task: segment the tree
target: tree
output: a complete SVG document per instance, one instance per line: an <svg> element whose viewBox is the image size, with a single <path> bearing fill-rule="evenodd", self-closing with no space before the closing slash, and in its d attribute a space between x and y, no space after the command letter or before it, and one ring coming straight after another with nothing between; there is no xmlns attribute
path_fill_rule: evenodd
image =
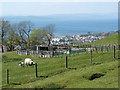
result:
<svg viewBox="0 0 120 90"><path fill-rule="evenodd" d="M46 33L43 29L37 28L38 29L34 29L32 33L30 34L30 38L31 44L32 46L41 44L45 44L45 41Z"/></svg>
<svg viewBox="0 0 120 90"><path fill-rule="evenodd" d="M1 19L0 22L0 30L1 42L1 48L3 53L4 51L3 45L4 46L5 45L5 41L4 41L6 37L7 33L10 28L10 24L7 20Z"/></svg>
<svg viewBox="0 0 120 90"><path fill-rule="evenodd" d="M21 44L23 45L21 45L25 50L25 48L30 49L30 33L32 32L33 28L33 24L29 21L22 21L24 22L20 22L18 25L18 32L21 39Z"/></svg>
<svg viewBox="0 0 120 90"><path fill-rule="evenodd" d="M65 42L65 39L60 39L60 42Z"/></svg>
<svg viewBox="0 0 120 90"><path fill-rule="evenodd" d="M48 43L48 46L50 46L52 38L53 38L54 34L53 33L55 29L55 25L51 24L52 25L48 25L44 28L43 28L46 32L46 39Z"/></svg>
<svg viewBox="0 0 120 90"><path fill-rule="evenodd" d="M17 29L17 25L16 24L12 24L10 27L10 29L9 29L6 41L7 41L6 44L6 45L9 49L10 51L14 51L15 46L19 45L20 43L19 39L20 41L20 39L16 30Z"/></svg>

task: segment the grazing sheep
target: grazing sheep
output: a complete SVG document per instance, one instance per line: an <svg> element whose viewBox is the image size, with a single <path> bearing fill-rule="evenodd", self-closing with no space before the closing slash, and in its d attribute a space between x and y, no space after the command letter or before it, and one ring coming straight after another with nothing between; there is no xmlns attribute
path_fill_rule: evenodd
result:
<svg viewBox="0 0 120 90"><path fill-rule="evenodd" d="M29 65L33 62L32 61L30 58L26 58L24 62L24 64Z"/></svg>
<svg viewBox="0 0 120 90"><path fill-rule="evenodd" d="M31 58L26 58L24 62L20 62L18 63L20 67L24 67L24 65L26 65L29 66L27 65L31 66L37 64L30 59Z"/></svg>
<svg viewBox="0 0 120 90"><path fill-rule="evenodd" d="M20 62L19 65L20 67L24 67L24 62Z"/></svg>
<svg viewBox="0 0 120 90"><path fill-rule="evenodd" d="M24 64L29 65L30 66L35 65L35 61L34 63L30 58L26 58L24 62Z"/></svg>

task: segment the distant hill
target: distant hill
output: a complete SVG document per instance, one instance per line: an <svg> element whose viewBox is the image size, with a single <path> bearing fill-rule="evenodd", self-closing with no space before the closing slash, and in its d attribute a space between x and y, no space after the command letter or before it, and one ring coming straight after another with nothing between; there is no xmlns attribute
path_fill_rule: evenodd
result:
<svg viewBox="0 0 120 90"><path fill-rule="evenodd" d="M55 19L60 20L78 20L78 19L83 21L86 20L105 20L103 21L108 20L117 20L117 15L113 13L105 14L89 14L85 13L87 14L57 14L51 15L37 16L4 16L2 17L9 20L13 19L17 19L28 20L34 19L45 20L49 20L53 19L52 20L54 19L57 20Z"/></svg>
<svg viewBox="0 0 120 90"><path fill-rule="evenodd" d="M67 35L65 34L69 35L80 34L85 34L89 32L94 33L104 32L108 32L117 30L118 25L116 24L118 24L117 19L115 15L111 14L107 15L109 14L102 15L100 14L96 15L98 14L59 14L57 15L40 16L5 16L4 19L10 21L10 23L15 24L13 23L18 23L22 21L30 21L34 24L34 28L42 28L46 26L46 25L53 24L55 25L55 29L54 34L57 35Z"/></svg>

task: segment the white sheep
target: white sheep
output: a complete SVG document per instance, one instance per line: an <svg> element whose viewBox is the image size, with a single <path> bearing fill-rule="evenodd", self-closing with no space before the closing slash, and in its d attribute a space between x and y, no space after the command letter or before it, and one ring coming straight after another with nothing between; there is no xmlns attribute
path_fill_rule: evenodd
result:
<svg viewBox="0 0 120 90"><path fill-rule="evenodd" d="M26 58L24 62L24 64L31 66L31 65L35 65L35 61L34 63L30 58Z"/></svg>
<svg viewBox="0 0 120 90"><path fill-rule="evenodd" d="M30 58L26 58L24 62L24 64L29 65L33 62L32 61Z"/></svg>

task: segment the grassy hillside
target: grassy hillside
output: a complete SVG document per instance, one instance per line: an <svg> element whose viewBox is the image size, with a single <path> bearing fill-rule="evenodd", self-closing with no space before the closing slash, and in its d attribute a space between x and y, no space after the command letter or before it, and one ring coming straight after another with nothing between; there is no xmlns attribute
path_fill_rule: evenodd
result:
<svg viewBox="0 0 120 90"><path fill-rule="evenodd" d="M98 40L92 43L89 44L93 45L103 45L114 44L118 44L118 34L113 34L115 35L112 35L108 37Z"/></svg>
<svg viewBox="0 0 120 90"><path fill-rule="evenodd" d="M113 53L111 52L105 53L99 53L93 52L93 63L91 66L90 61L90 54L82 53L72 54L72 55L68 57L69 61L69 67L72 68L77 68L76 70L66 69L65 66L65 55L63 55L58 57L46 58L39 58L28 56L26 56L16 55L15 52L11 52L3 55L3 74L2 72L3 78L3 88L118 88L118 63L117 59L113 59ZM48 78L39 78L41 77L35 78L35 67L33 66L26 66L23 68L19 67L18 64L21 61L25 61L23 60L27 57L34 59L32 60L38 63L38 75L41 76L48 76ZM10 71L10 83L8 86L6 83L6 76L5 71L7 67ZM94 74L101 74L102 76L93 80L90 80Z"/></svg>
<svg viewBox="0 0 120 90"><path fill-rule="evenodd" d="M113 51L111 48L108 53L104 51L103 54L100 50L97 54L95 50L93 53L93 64L90 64L90 53L82 52L84 53L78 53L72 54L68 56L69 66L69 68L77 68L76 70L74 69L66 69L65 66L65 56L67 55L62 55L50 58L40 58L29 56L21 55L17 55L16 52L12 52L6 53L1 56L3 56L2 61L3 59L2 70L2 76L3 88L118 88L118 62L117 55L118 57L118 53L116 50L116 59L113 59ZM100 45L117 44L118 40L118 35L116 34L109 37L90 43L93 45ZM38 64L38 78L35 78L35 67L33 66L26 66L23 68L19 67L18 64L19 62L24 61L25 58L30 58ZM7 67L10 71L10 83L8 86L6 83L6 69ZM48 76L48 78L42 78L39 76ZM94 78L97 77L99 78Z"/></svg>

